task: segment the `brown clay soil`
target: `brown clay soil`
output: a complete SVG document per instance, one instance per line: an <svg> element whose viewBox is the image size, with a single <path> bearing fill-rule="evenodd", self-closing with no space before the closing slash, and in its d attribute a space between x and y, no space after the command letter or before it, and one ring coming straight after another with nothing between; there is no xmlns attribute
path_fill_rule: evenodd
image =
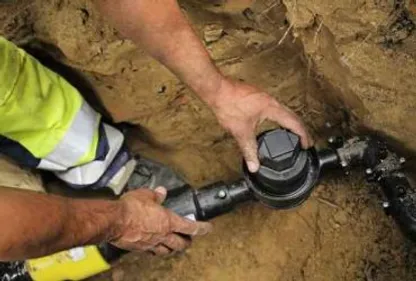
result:
<svg viewBox="0 0 416 281"><path fill-rule="evenodd" d="M190 0L181 2L184 11L206 44L215 62L225 74L261 87L301 115L318 140L322 140L331 134L348 134L365 130L379 131L393 140L407 153L416 149L415 137L416 131L415 115L416 99L414 84L416 72L416 38L413 34L413 14L416 10L412 1L386 0L244 0L203 1ZM309 201L299 208L288 211L274 211L254 203L243 206L232 213L214 220L215 232L195 241L192 248L181 255L163 259L142 254L129 254L114 266L113 271L93 278L93 280L230 280L329 281L336 280L391 281L414 280L416 276L416 249L404 240L392 221L383 213L379 191L362 181L360 172L347 177L333 175L319 186ZM167 70L130 42L122 38L98 13L89 0L21 0L13 4L0 4L0 33L16 43L39 49L78 71L94 90L84 92L96 107L103 106L114 121L133 123L141 128L131 136L132 150L170 165L196 187L216 181L236 179L240 172L240 156L232 138L219 127L209 109ZM259 130L271 128L274 124L264 123Z"/></svg>

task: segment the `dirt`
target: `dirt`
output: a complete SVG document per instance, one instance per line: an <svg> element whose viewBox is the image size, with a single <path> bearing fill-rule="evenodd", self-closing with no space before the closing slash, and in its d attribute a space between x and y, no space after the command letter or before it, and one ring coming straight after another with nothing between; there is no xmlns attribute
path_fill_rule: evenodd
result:
<svg viewBox="0 0 416 281"><path fill-rule="evenodd" d="M413 280L415 272L408 265L406 245L398 232L382 212L375 196L370 196L363 182L350 182L328 181L322 185L310 200L301 208L286 212L282 211L274 212L257 204L246 205L231 214L215 220L215 232L208 237L195 241L193 247L180 256L164 259L139 255L132 255L124 258L122 262L115 267L124 271L124 280L343 280Z"/></svg>
<svg viewBox="0 0 416 281"><path fill-rule="evenodd" d="M412 26L415 9L412 1L362 0L339 0L227 1L190 0L181 3L184 11L205 43L215 62L225 74L261 87L301 115L317 139L322 141L331 134L358 132L365 130L379 131L397 142L408 153L414 150L416 93L413 88L416 48L416 42ZM334 177L323 182L304 205L291 211L273 211L255 203L242 206L232 213L214 220L215 230L213 234L195 241L192 248L181 255L164 259L141 254L130 254L115 265L115 271L96 277L92 280L300 280L357 280L370 281L393 280L414 280L416 251L401 235L390 219L383 213L379 191L363 182L359 173L348 177ZM97 108L101 103L115 122L129 122L141 128L129 138L134 151L171 165L196 188L215 181L236 179L240 175L241 157L232 138L219 126L211 112L172 74L129 41L122 38L98 13L89 0L21 0L13 4L0 4L0 33L19 44L29 43L75 69L92 87L98 98L93 103ZM258 131L274 127L272 123L264 123Z"/></svg>
<svg viewBox="0 0 416 281"><path fill-rule="evenodd" d="M328 1L324 0L312 1L301 1L284 0L288 10L288 17L303 43L304 50L318 76L322 76L327 83L334 89L336 94L364 126L383 132L402 141L402 145L415 151L416 145L413 141L416 130L414 122L416 99L415 90L412 84L415 74L415 38L414 33L415 5L414 1L348 1Z"/></svg>

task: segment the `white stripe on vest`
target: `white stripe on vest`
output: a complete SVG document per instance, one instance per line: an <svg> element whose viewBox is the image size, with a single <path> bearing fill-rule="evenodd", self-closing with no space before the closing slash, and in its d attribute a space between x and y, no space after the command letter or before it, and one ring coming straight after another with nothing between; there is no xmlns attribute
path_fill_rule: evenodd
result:
<svg viewBox="0 0 416 281"><path fill-rule="evenodd" d="M62 139L52 152L40 161L38 168L41 169L55 171L64 171L71 167L75 166L79 161L88 151L91 147L94 138L94 134L98 132L98 128L100 119L100 115L84 101L79 111L75 117L70 127Z"/></svg>
<svg viewBox="0 0 416 281"><path fill-rule="evenodd" d="M57 177L68 183L76 185L90 185L96 183L104 173L112 162L122 146L124 141L124 137L122 133L116 129L104 123L104 128L107 138L109 146L109 150L104 160L100 161L95 161L82 165L75 167L63 172L57 172L55 173Z"/></svg>

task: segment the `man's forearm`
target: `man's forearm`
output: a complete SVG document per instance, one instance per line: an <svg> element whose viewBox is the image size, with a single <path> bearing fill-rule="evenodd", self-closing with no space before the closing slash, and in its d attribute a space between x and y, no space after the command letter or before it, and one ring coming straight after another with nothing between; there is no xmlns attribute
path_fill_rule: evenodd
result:
<svg viewBox="0 0 416 281"><path fill-rule="evenodd" d="M117 222L121 216L121 207L116 201L100 200L81 200L67 199L57 196L20 191L3 188L0 191L0 223L1 227L0 252L0 260L16 260L31 257L37 257L76 246L97 243L109 239L116 232Z"/></svg>
<svg viewBox="0 0 416 281"><path fill-rule="evenodd" d="M184 15L182 13L176 0L121 0L117 1L109 0L96 0L98 6L103 13L123 35L137 43L141 44L153 56L166 66L197 93L205 102L212 103L218 90L221 86L222 80L222 76L211 60L209 55L201 42L192 29Z"/></svg>

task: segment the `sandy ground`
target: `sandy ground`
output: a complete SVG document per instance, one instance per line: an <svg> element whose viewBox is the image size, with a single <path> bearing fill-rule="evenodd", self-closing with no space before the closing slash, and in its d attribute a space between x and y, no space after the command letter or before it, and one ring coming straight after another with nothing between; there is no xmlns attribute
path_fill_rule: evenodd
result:
<svg viewBox="0 0 416 281"><path fill-rule="evenodd" d="M398 141L403 149L414 150L416 96L413 88L416 46L414 36L397 27L397 11L391 1L317 1L212 1L184 1L183 9L202 38L216 63L225 74L261 87L301 115L317 139L322 140L331 134L348 133L366 128L379 131ZM233 213L214 220L215 233L196 241L191 249L179 256L163 259L140 254L126 256L112 271L92 280L280 280L303 280L307 281L350 280L376 281L389 280L415 280L415 249L401 235L381 208L379 192L360 180L362 174L356 173L342 180L336 174L322 183L307 203L297 209L288 211L273 211L254 203L240 207ZM132 150L170 165L196 187L220 180L234 180L240 175L241 157L232 138L220 128L211 112L186 87L164 68L131 43L118 35L97 12L90 1L39 0L29 1L21 0L12 5L0 4L0 33L20 44L30 43L77 70L93 89L96 95L86 91L87 97L95 96L94 106L102 105L115 122L131 122L141 128L131 136ZM403 8L412 16L412 5L399 0ZM264 123L259 130L271 128L274 124Z"/></svg>
<svg viewBox="0 0 416 281"><path fill-rule="evenodd" d="M198 239L190 250L180 256L164 259L139 255L126 256L121 263L117 265L113 273L96 279L106 278L116 280L367 280L413 280L415 275L411 262L415 257L411 255L400 235L382 212L375 195L370 195L363 182L341 182L332 180L322 184L313 197L301 208L290 211L272 211L256 204L244 206L234 213L214 220L215 232L206 238Z"/></svg>

